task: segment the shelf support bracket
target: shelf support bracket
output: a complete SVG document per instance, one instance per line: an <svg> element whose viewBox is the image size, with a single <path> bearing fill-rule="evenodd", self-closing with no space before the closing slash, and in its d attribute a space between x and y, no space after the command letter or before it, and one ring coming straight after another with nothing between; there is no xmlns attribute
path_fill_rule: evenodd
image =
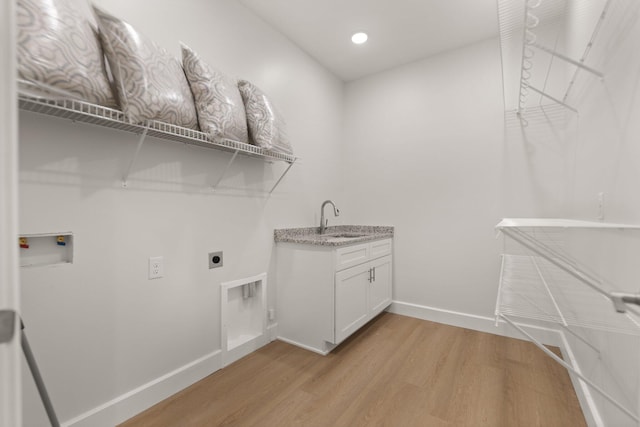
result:
<svg viewBox="0 0 640 427"><path fill-rule="evenodd" d="M291 162L285 170L280 177L273 186L269 192L269 194L272 194L273 192L291 168L295 162L295 160Z"/></svg>
<svg viewBox="0 0 640 427"><path fill-rule="evenodd" d="M538 43L534 43L533 46L553 56L561 59L584 70L589 72L601 79L604 79L604 74L590 67L579 61L577 61L569 57L557 52Z"/></svg>
<svg viewBox="0 0 640 427"><path fill-rule="evenodd" d="M562 101L548 94L543 91L536 88L534 86L528 85L527 87L537 93L547 98L560 105L577 114L578 114L578 110Z"/></svg>
<svg viewBox="0 0 640 427"><path fill-rule="evenodd" d="M123 177L122 185L123 189L128 187L128 178L138 156L143 144L149 130L150 124L147 124L144 129L139 139L136 149L129 165Z"/></svg>
<svg viewBox="0 0 640 427"><path fill-rule="evenodd" d="M228 171L232 163L233 163L237 156L239 152L239 150L235 150L234 153L228 162L224 169L222 173L217 180L212 186L212 191L216 191L218 186Z"/></svg>

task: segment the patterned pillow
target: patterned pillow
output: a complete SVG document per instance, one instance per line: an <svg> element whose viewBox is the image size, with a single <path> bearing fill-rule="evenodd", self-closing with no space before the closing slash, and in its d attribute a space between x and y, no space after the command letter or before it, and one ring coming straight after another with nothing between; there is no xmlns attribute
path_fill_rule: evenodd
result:
<svg viewBox="0 0 640 427"><path fill-rule="evenodd" d="M240 80L238 85L245 107L248 125L250 140L257 146L270 150L288 154L293 154L292 149L285 131L285 122L281 115L275 108L268 98L261 90L251 83L244 80Z"/></svg>
<svg viewBox="0 0 640 427"><path fill-rule="evenodd" d="M115 82L116 88L122 109L132 122L139 123L149 119L156 120L188 128L197 129L197 117L192 95L181 64L167 52L138 32L129 24L109 14L94 6L102 42Z"/></svg>
<svg viewBox="0 0 640 427"><path fill-rule="evenodd" d="M213 139L220 138L225 138L241 142L248 143L248 134L247 125L243 102L235 80L210 67L191 49L182 43L182 56L183 66L194 97L199 124L202 131L210 134Z"/></svg>
<svg viewBox="0 0 640 427"><path fill-rule="evenodd" d="M87 18L81 13L77 3L72 0L17 0L17 57L19 78L36 84L45 96L78 99L109 107L117 106L105 68L104 56L95 30Z"/></svg>

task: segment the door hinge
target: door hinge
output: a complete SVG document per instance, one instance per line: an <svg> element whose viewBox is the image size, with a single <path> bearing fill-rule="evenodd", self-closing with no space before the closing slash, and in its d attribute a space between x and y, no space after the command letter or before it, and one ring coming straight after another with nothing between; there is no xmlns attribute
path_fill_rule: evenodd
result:
<svg viewBox="0 0 640 427"><path fill-rule="evenodd" d="M12 310L0 310L0 344L5 343L12 341L15 331L15 326L16 312Z"/></svg>

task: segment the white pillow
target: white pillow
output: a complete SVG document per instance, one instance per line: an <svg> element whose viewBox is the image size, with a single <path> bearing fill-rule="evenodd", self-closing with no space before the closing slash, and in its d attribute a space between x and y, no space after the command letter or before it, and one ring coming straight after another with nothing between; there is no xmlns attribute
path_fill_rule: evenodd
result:
<svg viewBox="0 0 640 427"><path fill-rule="evenodd" d="M199 57L199 55L187 46L182 43L182 57L183 67L194 98L200 129L210 135L213 139L224 138L241 142L248 143L248 134L247 125L243 102L235 80L212 68Z"/></svg>
<svg viewBox="0 0 640 427"><path fill-rule="evenodd" d="M109 107L118 107L105 68L104 56L97 33L86 16L82 14L78 2L71 0L17 0L17 48L18 78L34 83L45 97L78 99Z"/></svg>
<svg viewBox="0 0 640 427"><path fill-rule="evenodd" d="M292 149L287 137L284 120L266 95L257 87L248 81L240 80L238 86L244 102L249 132L250 140L257 146L273 151L288 154L293 154Z"/></svg>
<svg viewBox="0 0 640 427"><path fill-rule="evenodd" d="M94 6L103 46L114 78L120 104L124 113L135 123L140 123L150 119L194 129L198 128L196 111L192 95L182 67L178 61L166 51L137 31L129 24Z"/></svg>

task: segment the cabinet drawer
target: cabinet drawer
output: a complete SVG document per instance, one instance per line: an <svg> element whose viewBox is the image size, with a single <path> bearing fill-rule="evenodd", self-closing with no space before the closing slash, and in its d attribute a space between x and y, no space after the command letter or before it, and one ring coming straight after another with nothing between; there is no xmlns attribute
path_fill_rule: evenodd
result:
<svg viewBox="0 0 640 427"><path fill-rule="evenodd" d="M340 248L336 250L336 272L346 268L360 264L366 261L370 258L370 243L364 243Z"/></svg>
<svg viewBox="0 0 640 427"><path fill-rule="evenodd" d="M374 259L383 256L392 254L392 239L385 239L381 240L374 241L370 243L370 251L369 258Z"/></svg>

